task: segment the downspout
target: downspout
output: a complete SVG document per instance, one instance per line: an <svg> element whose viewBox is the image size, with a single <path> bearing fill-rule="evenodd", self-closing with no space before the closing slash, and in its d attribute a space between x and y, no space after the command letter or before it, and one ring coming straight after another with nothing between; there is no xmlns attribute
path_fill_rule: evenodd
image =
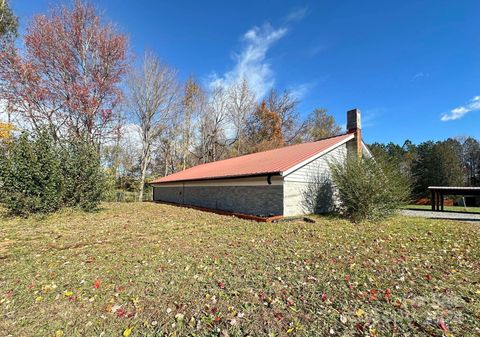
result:
<svg viewBox="0 0 480 337"><path fill-rule="evenodd" d="M183 181L182 186L182 203L184 206L185 202L185 184Z"/></svg>

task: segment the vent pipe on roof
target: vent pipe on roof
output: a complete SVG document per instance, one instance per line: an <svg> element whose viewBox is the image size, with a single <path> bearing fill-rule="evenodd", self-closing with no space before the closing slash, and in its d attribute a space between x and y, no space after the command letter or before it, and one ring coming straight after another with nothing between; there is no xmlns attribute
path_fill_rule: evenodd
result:
<svg viewBox="0 0 480 337"><path fill-rule="evenodd" d="M363 148L362 144L361 131L361 113L359 109L353 109L348 111L347 112L347 127L348 133L354 134L354 139L347 143L347 151L348 155L352 154L356 154L360 160L362 158Z"/></svg>

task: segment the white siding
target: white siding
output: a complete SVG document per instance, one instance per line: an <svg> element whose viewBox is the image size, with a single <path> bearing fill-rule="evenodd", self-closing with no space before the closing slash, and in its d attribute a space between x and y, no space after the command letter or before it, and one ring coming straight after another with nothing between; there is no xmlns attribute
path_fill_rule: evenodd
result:
<svg viewBox="0 0 480 337"><path fill-rule="evenodd" d="M322 156L314 160L284 177L284 182L290 181L291 182L300 182L305 183L310 181L311 177L315 176L319 173L329 173L329 163L336 161L343 161L347 154L347 149L346 144L343 144Z"/></svg>
<svg viewBox="0 0 480 337"><path fill-rule="evenodd" d="M304 192L309 183L311 183L314 177L321 175L326 176L330 176L329 162L343 161L347 154L347 148L346 144L343 144L322 156L301 167L284 177L284 216L293 216L308 213L308 211L304 206Z"/></svg>

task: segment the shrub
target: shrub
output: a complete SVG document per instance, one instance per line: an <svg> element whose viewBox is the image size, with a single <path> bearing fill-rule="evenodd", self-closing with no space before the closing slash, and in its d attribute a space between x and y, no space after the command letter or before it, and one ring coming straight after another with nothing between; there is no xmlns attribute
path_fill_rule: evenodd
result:
<svg viewBox="0 0 480 337"><path fill-rule="evenodd" d="M78 207L86 211L94 210L101 201L105 182L104 175L97 149L85 139L73 138L60 143L55 141L47 130L34 134L22 133L19 137L1 145L0 168L0 201L4 203L9 212L14 215L26 216L33 213L48 213L56 211L63 207Z"/></svg>
<svg viewBox="0 0 480 337"><path fill-rule="evenodd" d="M63 179L60 164L60 159L57 153L55 144L48 132L41 132L31 139L27 133L22 133L19 138L7 144L3 148L4 153L0 161L2 188L2 199L10 213L17 215L27 215L31 213L49 213L57 210L62 206L63 188Z"/></svg>
<svg viewBox="0 0 480 337"><path fill-rule="evenodd" d="M68 140L64 144L62 154L62 167L64 175L65 192L64 199L65 206L74 207L78 207L86 211L91 211L96 209L101 201L104 193L104 189L106 185L106 176L101 165L100 158L96 147L89 142L86 138L73 138Z"/></svg>
<svg viewBox="0 0 480 337"><path fill-rule="evenodd" d="M104 170L104 181L102 195L102 199L103 201L112 202L116 201L116 193L117 195L116 186L116 178L115 171L112 169L108 169Z"/></svg>
<svg viewBox="0 0 480 337"><path fill-rule="evenodd" d="M378 220L392 215L403 205L407 203L410 193L410 187L406 179L393 164L382 160L375 160L371 158L366 158L359 160L355 157L350 157L344 162L336 162L330 164L333 182L337 189L337 194L341 212L355 222L365 220Z"/></svg>

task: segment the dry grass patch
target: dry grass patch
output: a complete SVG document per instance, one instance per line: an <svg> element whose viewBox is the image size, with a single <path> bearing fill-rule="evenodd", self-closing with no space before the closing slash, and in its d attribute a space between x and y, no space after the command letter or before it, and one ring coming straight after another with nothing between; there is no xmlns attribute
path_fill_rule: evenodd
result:
<svg viewBox="0 0 480 337"><path fill-rule="evenodd" d="M319 218L317 223L258 223L177 207L150 203L111 204L92 215L68 210L45 218L0 219L0 307L2 335L53 336L118 336L123 334L133 336L194 335L198 336L293 335L384 336L423 335L475 336L480 334L480 225L400 217L379 224L354 225L336 218Z"/></svg>

